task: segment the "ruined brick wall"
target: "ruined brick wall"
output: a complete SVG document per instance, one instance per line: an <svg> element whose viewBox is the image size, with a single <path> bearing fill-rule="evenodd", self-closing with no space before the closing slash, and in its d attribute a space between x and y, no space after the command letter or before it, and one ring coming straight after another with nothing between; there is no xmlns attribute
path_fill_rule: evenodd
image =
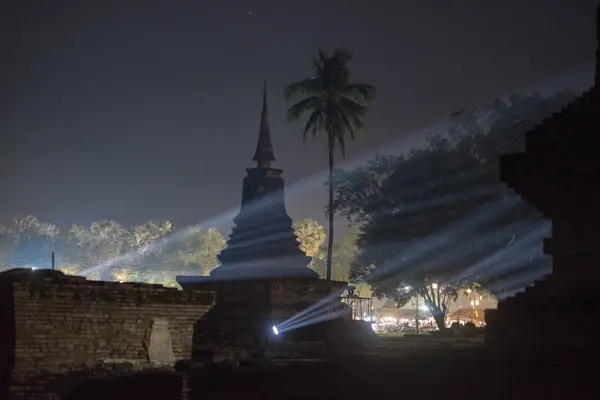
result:
<svg viewBox="0 0 600 400"><path fill-rule="evenodd" d="M176 359L190 358L194 324L211 308L214 301L214 294L209 291L180 291L158 285L140 284L125 284L97 281L88 281L80 277L70 277L54 271L40 271L12 270L2 274L0 294L3 302L0 320L4 324L13 319L14 328L12 369L16 370L39 369L47 365L66 364L91 364L101 360L122 359L140 361L148 361L148 340L153 320L159 318L168 320L174 354ZM9 343L3 341L4 351ZM3 333L9 327L2 326Z"/></svg>

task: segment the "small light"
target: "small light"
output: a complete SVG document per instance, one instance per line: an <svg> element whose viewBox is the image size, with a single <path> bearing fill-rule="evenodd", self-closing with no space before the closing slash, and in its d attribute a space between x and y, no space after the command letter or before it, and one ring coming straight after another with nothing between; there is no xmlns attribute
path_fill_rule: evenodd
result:
<svg viewBox="0 0 600 400"><path fill-rule="evenodd" d="M275 325L274 327L273 325L272 330L275 335L278 335L279 333L278 329Z"/></svg>
<svg viewBox="0 0 600 400"><path fill-rule="evenodd" d="M34 271L38 269L35 267L31 267L31 271L32 269Z"/></svg>

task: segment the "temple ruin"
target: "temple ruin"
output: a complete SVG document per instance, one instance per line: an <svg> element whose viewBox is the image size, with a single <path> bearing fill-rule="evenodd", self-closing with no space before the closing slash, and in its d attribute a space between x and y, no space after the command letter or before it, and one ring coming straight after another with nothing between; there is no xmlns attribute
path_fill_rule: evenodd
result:
<svg viewBox="0 0 600 400"><path fill-rule="evenodd" d="M486 345L491 349L501 350L508 349L525 351L588 348L595 338L595 331L591 328L598 310L592 306L597 291L598 263L600 256L600 161L597 154L600 140L597 130L600 126L600 47L597 52L595 85L564 109L550 117L526 134L526 150L522 153L503 155L500 164L501 179L527 202L536 208L552 221L552 237L544 241L544 252L553 257L553 273L515 296L499 302L497 310L486 310ZM600 45L600 6L597 12L597 38Z"/></svg>

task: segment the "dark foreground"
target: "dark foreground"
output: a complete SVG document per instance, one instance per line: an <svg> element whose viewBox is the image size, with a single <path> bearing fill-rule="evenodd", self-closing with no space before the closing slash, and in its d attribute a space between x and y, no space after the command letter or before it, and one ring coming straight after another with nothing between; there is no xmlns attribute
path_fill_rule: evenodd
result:
<svg viewBox="0 0 600 400"><path fill-rule="evenodd" d="M584 361L573 354L556 354L545 361L539 357L502 359L488 357L479 349L456 350L421 350L396 356L389 351L379 351L374 354L345 356L327 361L306 360L282 361L268 365L263 364L243 365L238 367L214 366L200 369L189 375L188 399L372 399L394 396L409 399L525 399L540 398L553 399L586 398L597 395L597 386L592 375L595 368L587 369ZM123 399L166 400L181 398L181 377L177 375L147 373L111 380L94 380L78 387L68 399Z"/></svg>

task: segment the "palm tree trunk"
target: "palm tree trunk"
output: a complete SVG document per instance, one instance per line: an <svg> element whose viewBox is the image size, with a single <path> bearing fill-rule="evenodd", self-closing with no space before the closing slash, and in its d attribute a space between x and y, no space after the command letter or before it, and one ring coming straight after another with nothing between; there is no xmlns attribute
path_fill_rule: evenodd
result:
<svg viewBox="0 0 600 400"><path fill-rule="evenodd" d="M327 253L326 274L326 278L329 282L331 280L332 272L332 261L333 241L334 229L333 224L334 220L333 197L334 184L333 181L334 153L334 143L330 138L328 147L329 159L329 197L328 201L329 205L328 209L329 213L329 227L328 242Z"/></svg>

